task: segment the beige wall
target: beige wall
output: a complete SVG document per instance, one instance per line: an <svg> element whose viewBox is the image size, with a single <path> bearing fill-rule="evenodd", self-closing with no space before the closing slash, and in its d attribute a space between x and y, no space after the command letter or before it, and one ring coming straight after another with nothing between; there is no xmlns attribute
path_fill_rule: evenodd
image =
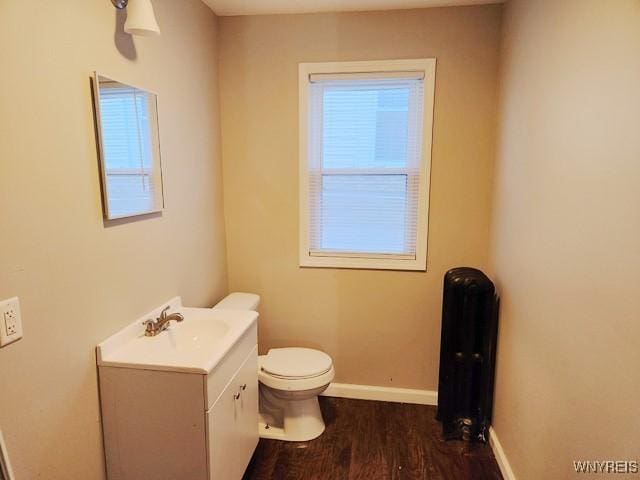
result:
<svg viewBox="0 0 640 480"><path fill-rule="evenodd" d="M640 436L638 401L640 397L640 299L638 281L640 270L640 134L640 3L636 0L550 0L533 2L515 1L508 6L505 18L501 121L498 158L492 267L502 294L502 306L494 425L518 479L574 478L572 459L638 459Z"/></svg>
<svg viewBox="0 0 640 480"><path fill-rule="evenodd" d="M309 346L325 350L334 358L337 382L431 389L437 388L442 276L449 267L463 265L485 267L487 261L494 148L495 109L501 6L489 6L361 13L236 17L220 18L220 70L224 183L230 290L252 291L261 294L260 351L277 346ZM437 57L437 65L428 264L428 273L298 268L298 157L297 66L299 62L414 58Z"/></svg>
<svg viewBox="0 0 640 480"><path fill-rule="evenodd" d="M210 304L226 292L226 267L218 131L215 39L217 19L199 0L153 0L163 35L157 38L134 38L136 59L128 36L114 36L117 15L109 0L68 2L4 0L0 3L0 54L2 98L0 102L0 298L20 295L26 338L0 351L0 428L4 431L18 480L37 478L91 480L103 478L103 466L94 349L95 345L149 309L178 293L191 305ZM161 216L105 228L102 219L89 78L94 70L158 91L167 209Z"/></svg>

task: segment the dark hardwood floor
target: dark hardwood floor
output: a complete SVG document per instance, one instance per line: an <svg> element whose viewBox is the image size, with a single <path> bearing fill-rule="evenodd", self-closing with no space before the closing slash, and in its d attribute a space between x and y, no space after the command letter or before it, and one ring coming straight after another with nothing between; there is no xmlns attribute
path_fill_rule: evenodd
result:
<svg viewBox="0 0 640 480"><path fill-rule="evenodd" d="M328 479L369 480L431 479L446 480L502 480L496 461L488 444L468 444L461 441L442 441L440 424L435 420L435 407L417 405L321 397L320 402L326 425L325 433L317 439L307 442L287 442L261 439L243 480L298 480Z"/></svg>

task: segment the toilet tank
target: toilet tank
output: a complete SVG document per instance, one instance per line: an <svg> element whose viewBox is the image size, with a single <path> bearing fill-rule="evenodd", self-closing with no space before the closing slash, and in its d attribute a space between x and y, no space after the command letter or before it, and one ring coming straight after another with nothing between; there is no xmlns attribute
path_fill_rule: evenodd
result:
<svg viewBox="0 0 640 480"><path fill-rule="evenodd" d="M260 296L252 293L234 292L225 297L212 308L216 309L239 310L251 310L256 311L260 302Z"/></svg>

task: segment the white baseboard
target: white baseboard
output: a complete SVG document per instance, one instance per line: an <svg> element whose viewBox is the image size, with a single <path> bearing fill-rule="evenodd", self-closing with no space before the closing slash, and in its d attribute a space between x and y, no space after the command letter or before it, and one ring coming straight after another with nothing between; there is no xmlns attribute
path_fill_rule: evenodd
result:
<svg viewBox="0 0 640 480"><path fill-rule="evenodd" d="M437 405L437 392L429 390L398 388L364 385L336 383L331 383L322 396L369 400L429 405Z"/></svg>
<svg viewBox="0 0 640 480"><path fill-rule="evenodd" d="M516 480L516 477L512 469L496 433L492 426L489 430L489 443L492 449L498 465L504 479L505 480Z"/></svg>

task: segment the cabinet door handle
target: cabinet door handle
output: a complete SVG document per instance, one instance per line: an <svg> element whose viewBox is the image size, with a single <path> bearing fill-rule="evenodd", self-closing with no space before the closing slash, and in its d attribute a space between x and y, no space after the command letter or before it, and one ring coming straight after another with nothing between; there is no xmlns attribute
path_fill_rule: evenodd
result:
<svg viewBox="0 0 640 480"><path fill-rule="evenodd" d="M239 391L238 393L235 393L233 398L236 400L238 400L239 399L241 395Z"/></svg>
<svg viewBox="0 0 640 480"><path fill-rule="evenodd" d="M247 386L246 382L245 384L244 384L240 387L242 391L246 390Z"/></svg>

